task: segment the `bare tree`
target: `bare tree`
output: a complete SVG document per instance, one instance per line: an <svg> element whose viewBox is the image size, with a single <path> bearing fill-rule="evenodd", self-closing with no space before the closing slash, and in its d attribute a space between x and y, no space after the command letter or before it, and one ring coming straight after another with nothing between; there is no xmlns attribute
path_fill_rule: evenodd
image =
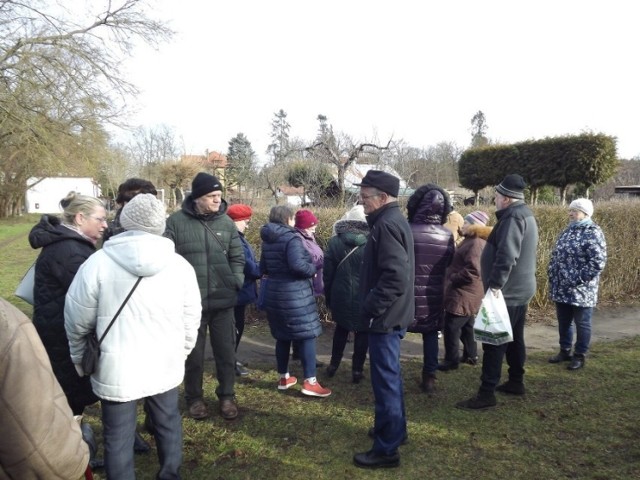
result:
<svg viewBox="0 0 640 480"><path fill-rule="evenodd" d="M124 77L120 69L123 57L131 53L134 41L141 40L155 46L158 42L170 38L172 32L162 23L147 17L148 6L141 0L109 1L106 8L89 2L84 5L94 10L84 10L75 3L35 0L0 0L0 216L14 213L7 205L15 205L27 188L26 179L76 171L84 164L89 174L94 174L99 157L94 148L100 140L103 148L108 142L103 129L105 122L117 123L125 108L124 97L138 92Z"/></svg>

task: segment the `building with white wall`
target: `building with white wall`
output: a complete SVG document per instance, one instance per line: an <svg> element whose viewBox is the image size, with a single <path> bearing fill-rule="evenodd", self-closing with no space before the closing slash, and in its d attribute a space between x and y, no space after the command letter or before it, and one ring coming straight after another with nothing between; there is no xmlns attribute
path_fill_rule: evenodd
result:
<svg viewBox="0 0 640 480"><path fill-rule="evenodd" d="M84 195L99 197L101 196L101 189L92 178L84 177L50 177L41 179L35 178L29 178L27 185L34 185L27 191L25 197L25 209L26 213L60 213L61 209L59 203L70 191L74 191Z"/></svg>

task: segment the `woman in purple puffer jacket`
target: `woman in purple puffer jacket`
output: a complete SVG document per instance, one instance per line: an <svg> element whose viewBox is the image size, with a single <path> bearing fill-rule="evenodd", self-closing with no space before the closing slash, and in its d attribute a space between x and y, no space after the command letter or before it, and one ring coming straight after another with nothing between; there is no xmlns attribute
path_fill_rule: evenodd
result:
<svg viewBox="0 0 640 480"><path fill-rule="evenodd" d="M438 364L438 331L443 329L444 307L443 302L446 271L454 255L455 247L453 236L450 230L443 226L452 207L447 192L434 184L426 184L417 189L410 198L407 206L408 217L414 240L415 264L415 282L414 286L415 302L415 317L408 331L422 334L424 360L421 387L425 393L431 394L435 393L435 383Z"/></svg>

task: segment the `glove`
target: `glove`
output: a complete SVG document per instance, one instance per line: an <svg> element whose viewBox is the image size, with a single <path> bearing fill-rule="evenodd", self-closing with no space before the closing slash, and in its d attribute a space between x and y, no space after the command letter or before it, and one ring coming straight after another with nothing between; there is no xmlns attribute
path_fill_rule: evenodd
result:
<svg viewBox="0 0 640 480"><path fill-rule="evenodd" d="M74 364L76 371L80 377L84 377L85 375L85 373L81 364Z"/></svg>

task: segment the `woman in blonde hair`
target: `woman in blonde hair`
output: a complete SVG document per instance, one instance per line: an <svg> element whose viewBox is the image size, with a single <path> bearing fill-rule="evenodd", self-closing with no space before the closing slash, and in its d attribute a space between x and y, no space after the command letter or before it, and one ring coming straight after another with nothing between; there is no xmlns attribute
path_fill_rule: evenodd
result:
<svg viewBox="0 0 640 480"><path fill-rule="evenodd" d="M53 215L43 215L39 223L33 227L29 235L29 241L33 249L42 249L36 262L35 274L33 322L44 345L51 362L54 373L66 396L74 415L82 414L85 406L95 403L97 399L92 390L89 377L79 377L71 360L69 346L64 326L64 317L65 295L80 265L92 254L96 251L96 244L107 227L106 211L101 201L96 198L71 192L59 202L63 210L61 217Z"/></svg>

